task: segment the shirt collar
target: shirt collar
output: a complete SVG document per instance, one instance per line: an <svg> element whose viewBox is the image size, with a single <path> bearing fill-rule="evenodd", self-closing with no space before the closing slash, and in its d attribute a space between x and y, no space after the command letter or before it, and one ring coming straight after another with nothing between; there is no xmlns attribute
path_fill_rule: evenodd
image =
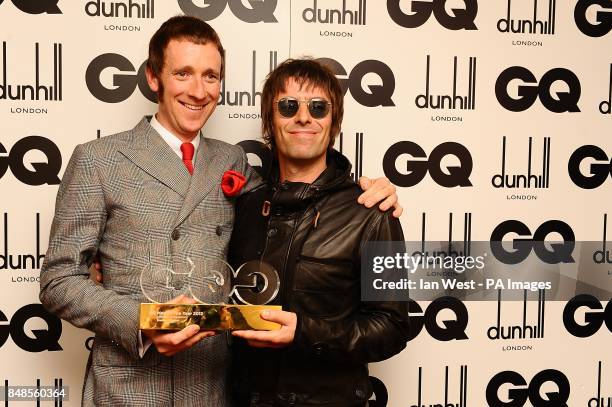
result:
<svg viewBox="0 0 612 407"><path fill-rule="evenodd" d="M156 119L156 115L153 115L150 122L151 127L156 130L159 134L175 153L182 159L182 153L180 147L183 142L177 137L168 130ZM197 151L198 147L200 143L200 136L199 134L190 142L194 147L194 151ZM195 163L196 154L195 153L192 161Z"/></svg>

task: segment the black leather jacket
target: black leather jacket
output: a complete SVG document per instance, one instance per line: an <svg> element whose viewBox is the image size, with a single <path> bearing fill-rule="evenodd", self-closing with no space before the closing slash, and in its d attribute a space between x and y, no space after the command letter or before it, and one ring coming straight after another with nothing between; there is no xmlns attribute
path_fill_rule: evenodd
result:
<svg viewBox="0 0 612 407"><path fill-rule="evenodd" d="M230 245L229 261L235 269L246 261L260 258L275 267L281 278L280 293L273 303L297 314L298 320L294 344L284 349L253 349L240 340L234 342L234 388L240 406L362 406L373 394L366 363L384 360L398 353L406 346L408 331L407 303L375 302L360 302L360 262L362 246L369 240L403 240L401 225L389 212L385 213L359 205L356 200L362 190L350 179L350 164L344 156L332 150L328 155L328 167L314 183L275 183L273 175L267 185L240 198L236 206L236 220ZM264 201L271 202L269 215L265 216Z"/></svg>

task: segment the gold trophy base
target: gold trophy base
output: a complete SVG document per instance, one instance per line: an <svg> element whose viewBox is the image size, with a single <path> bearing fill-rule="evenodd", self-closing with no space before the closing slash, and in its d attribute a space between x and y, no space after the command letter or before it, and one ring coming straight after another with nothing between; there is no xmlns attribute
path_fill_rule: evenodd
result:
<svg viewBox="0 0 612 407"><path fill-rule="evenodd" d="M158 303L141 303L140 308L140 330L147 329L177 331L194 324L199 325L202 330L220 331L235 330L275 330L280 329L280 324L264 320L259 316L263 310L281 310L282 306L262 305L207 304L180 304Z"/></svg>

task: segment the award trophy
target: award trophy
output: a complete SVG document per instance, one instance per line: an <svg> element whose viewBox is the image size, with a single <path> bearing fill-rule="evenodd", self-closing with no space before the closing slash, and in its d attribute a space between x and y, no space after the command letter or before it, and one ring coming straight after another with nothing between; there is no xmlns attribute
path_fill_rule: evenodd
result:
<svg viewBox="0 0 612 407"><path fill-rule="evenodd" d="M264 309L281 309L280 306L266 305L277 296L280 285L280 279L275 269L267 263L256 260L245 263L234 272L231 266L221 259L209 259L196 263L187 258L185 270L181 272L175 271L168 267L146 266L140 274L140 284L143 295L150 302L140 304L140 329L179 330L194 324L199 325L202 330L218 331L231 330L273 330L281 328L279 324L264 320L259 316ZM225 302L228 298L243 304L210 303L206 300ZM232 279L235 283L233 289L229 289Z"/></svg>

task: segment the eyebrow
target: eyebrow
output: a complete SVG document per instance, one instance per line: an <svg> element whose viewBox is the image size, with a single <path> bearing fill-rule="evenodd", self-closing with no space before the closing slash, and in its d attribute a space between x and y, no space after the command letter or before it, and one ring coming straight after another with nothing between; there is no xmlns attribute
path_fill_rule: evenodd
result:
<svg viewBox="0 0 612 407"><path fill-rule="evenodd" d="M212 74L210 73L217 75L221 74L220 73L219 71L212 68L208 68L205 72L204 70L204 74Z"/></svg>
<svg viewBox="0 0 612 407"><path fill-rule="evenodd" d="M193 73L195 69L191 66L187 65L188 66L178 67L172 70L172 73L185 71L186 72ZM206 75L212 73L218 75L221 73L219 71L212 68L209 68L204 71L205 76Z"/></svg>

